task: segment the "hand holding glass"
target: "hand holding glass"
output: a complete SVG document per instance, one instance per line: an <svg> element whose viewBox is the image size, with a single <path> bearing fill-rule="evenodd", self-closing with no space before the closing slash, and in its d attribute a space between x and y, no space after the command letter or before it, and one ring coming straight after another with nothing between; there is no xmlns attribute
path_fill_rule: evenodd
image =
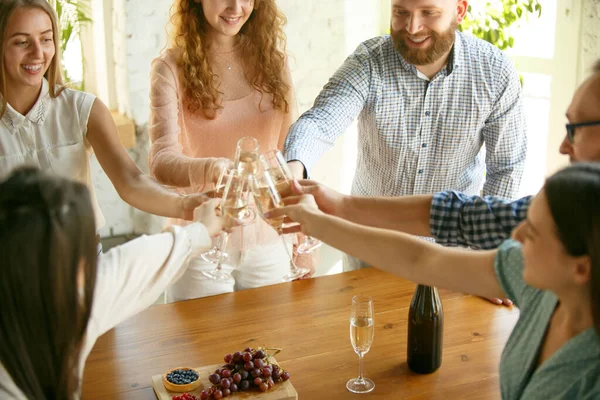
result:
<svg viewBox="0 0 600 400"><path fill-rule="evenodd" d="M279 150L272 150L261 156L261 162L268 170L273 179L276 186L282 198L284 198L292 194L292 189L291 185L294 178L283 156ZM306 236L303 242L297 247L297 252L301 254L309 254L322 245L322 242L310 236Z"/></svg>
<svg viewBox="0 0 600 400"><path fill-rule="evenodd" d="M231 228L238 225L240 220L248 221L246 214L248 204L247 191L247 180L236 171L232 171L228 176L228 180L223 192L222 201L220 205L221 213L225 219L225 224L226 228ZM223 260L221 256L217 263L216 269L211 271L203 271L203 274L212 279L221 280L231 279L231 274L222 270L222 264ZM228 237L228 232L224 230L220 233L218 253L222 254L227 245Z"/></svg>
<svg viewBox="0 0 600 400"><path fill-rule="evenodd" d="M223 263L230 257L226 252L220 241L221 237L220 236L214 247L208 251L201 254L202 259L208 262L216 264L220 259ZM228 181L231 171L226 168L222 168L220 172L217 182L215 185L215 189L204 193L207 197L212 198L220 198L223 196L223 192Z"/></svg>
<svg viewBox="0 0 600 400"><path fill-rule="evenodd" d="M283 202L271 175L269 174L268 169L264 168L255 175L249 177L254 198L258 209L263 219L279 232L281 240L290 260L290 272L282 278L285 281L292 281L301 277L310 272L309 269L296 266L293 260L293 257L288 248L287 243L281 231L284 217L280 217L273 219L268 219L264 218L264 214L271 209L283 206Z"/></svg>
<svg viewBox="0 0 600 400"><path fill-rule="evenodd" d="M346 386L348 390L354 393L366 393L370 392L374 389L375 385L372 380L363 377L363 357L369 351L373 341L374 335L374 315L372 298L368 296L354 296L352 300L352 305L350 319L350 337L352 345L359 358L359 372L358 377L352 379L347 382Z"/></svg>

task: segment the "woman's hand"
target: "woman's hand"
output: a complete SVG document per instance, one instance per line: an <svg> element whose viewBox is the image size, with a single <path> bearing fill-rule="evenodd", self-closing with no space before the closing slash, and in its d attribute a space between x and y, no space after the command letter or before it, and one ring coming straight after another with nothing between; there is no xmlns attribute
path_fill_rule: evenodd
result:
<svg viewBox="0 0 600 400"><path fill-rule="evenodd" d="M194 211L194 221L202 223L206 228L210 236L214 236L218 234L223 228L224 224L224 219L220 215L217 209L221 201L220 199L212 199L204 202L201 206L197 207Z"/></svg>
<svg viewBox="0 0 600 400"><path fill-rule="evenodd" d="M220 158L216 160L212 166L211 170L211 174L209 178L211 183L216 185L218 182L221 175L234 167L234 162L226 158Z"/></svg>
<svg viewBox="0 0 600 400"><path fill-rule="evenodd" d="M195 209L202 205L202 204L210 199L209 197L203 194L189 194L187 195L180 195L179 204L181 218L190 221L194 219L194 215Z"/></svg>

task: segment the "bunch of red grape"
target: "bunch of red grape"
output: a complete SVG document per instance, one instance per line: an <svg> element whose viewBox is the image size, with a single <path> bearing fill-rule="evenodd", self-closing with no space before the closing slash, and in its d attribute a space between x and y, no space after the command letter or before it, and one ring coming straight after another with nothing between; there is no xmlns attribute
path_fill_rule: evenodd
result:
<svg viewBox="0 0 600 400"><path fill-rule="evenodd" d="M218 400L238 391L246 391L257 387L261 392L265 392L274 386L276 382L285 381L290 378L290 374L268 360L265 351L261 348L257 349L247 348L242 352L237 352L225 355L224 360L226 363L209 376L209 380L213 386L201 392L200 400L214 399Z"/></svg>
<svg viewBox="0 0 600 400"><path fill-rule="evenodd" d="M189 393L184 393L181 395L177 395L172 397L172 400L199 400L197 397Z"/></svg>

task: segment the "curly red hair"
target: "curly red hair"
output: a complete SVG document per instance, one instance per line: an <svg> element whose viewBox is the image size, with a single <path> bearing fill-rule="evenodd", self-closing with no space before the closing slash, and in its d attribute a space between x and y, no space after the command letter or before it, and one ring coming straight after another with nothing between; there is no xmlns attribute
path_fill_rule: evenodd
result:
<svg viewBox="0 0 600 400"><path fill-rule="evenodd" d="M285 17L278 9L274 0L255 0L254 10L240 31L242 53L246 80L261 93L272 95L273 107L288 112L290 107L285 97L290 89L284 78L286 37L283 28L287 21ZM185 93L188 107L191 112L202 111L207 118L215 118L217 110L222 108L221 101L222 94L218 89L218 78L212 70L207 57L208 43L206 39L209 25L204 16L201 4L193 0L175 0L171 20L174 27L172 46L177 49L177 62L183 69Z"/></svg>

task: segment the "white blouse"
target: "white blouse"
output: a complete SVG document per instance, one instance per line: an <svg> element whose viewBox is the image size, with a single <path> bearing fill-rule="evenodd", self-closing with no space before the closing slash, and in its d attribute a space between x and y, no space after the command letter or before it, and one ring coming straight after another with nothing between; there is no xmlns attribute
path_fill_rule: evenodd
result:
<svg viewBox="0 0 600 400"><path fill-rule="evenodd" d="M61 176L81 182L88 186L96 218L96 229L99 230L104 225L105 221L98 205L91 178L89 158L93 150L86 138L88 121L92 106L96 98L93 94L65 88L57 98L51 98L49 94L49 84L44 77L40 95L32 109L24 116L8 104L5 112L0 121L0 180L4 179L14 168L25 165L36 166L42 170L51 171Z"/></svg>
<svg viewBox="0 0 600 400"><path fill-rule="evenodd" d="M99 256L97 276L92 313L88 325L80 362L81 366L80 377L82 377L85 362L98 337L125 320L152 305L168 285L180 278L187 268L187 260L197 256L211 247L211 239L205 227L198 222L185 227L173 226L169 227L167 232L149 236L144 235L121 246L115 247L108 252ZM0 399L26 399L0 362Z"/></svg>

